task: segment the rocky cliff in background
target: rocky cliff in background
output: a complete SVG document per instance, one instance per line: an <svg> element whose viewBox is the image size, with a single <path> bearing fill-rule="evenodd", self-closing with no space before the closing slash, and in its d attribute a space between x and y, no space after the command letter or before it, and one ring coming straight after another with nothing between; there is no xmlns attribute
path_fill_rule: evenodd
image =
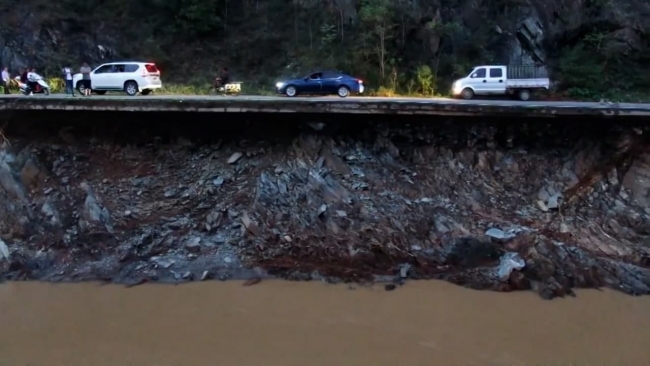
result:
<svg viewBox="0 0 650 366"><path fill-rule="evenodd" d="M142 130L127 115L109 129L89 126L82 115L74 127L20 123L10 124L0 156L0 238L5 246L8 259L0 261L0 275L10 279L79 280L95 279L125 283L265 277L269 274L292 279L319 279L351 281L387 280L398 283L410 278L438 278L474 288L507 291L532 288L547 298L569 294L574 287L610 287L632 294L650 294L650 205L650 159L646 129L597 123L566 122L549 124L541 121L474 122L456 119L435 125L413 120L406 125L375 122L349 124L285 120L272 125L256 116L236 124L238 128L209 129L203 124L194 126L195 136L184 126Z"/></svg>
<svg viewBox="0 0 650 366"><path fill-rule="evenodd" d="M117 54L112 48L121 41L121 36L113 26L107 28L106 24L117 20L108 19L94 24L91 17L85 17L70 11L60 4L51 3L2 1L0 5L0 11L4 14L2 23L0 27L0 60L2 65L10 68L14 73L29 66L35 67L42 72L48 71L51 73L58 72L63 65L78 67L84 62L95 63L113 59Z"/></svg>
<svg viewBox="0 0 650 366"><path fill-rule="evenodd" d="M163 0L148 4L130 4L121 0L93 1L82 4L65 1L54 3L2 1L0 8L5 17L0 29L1 63L17 70L27 65L54 70L63 63L76 65L84 61L95 63L122 58L154 59L172 70L214 68L216 62L228 63L244 75L255 75L262 70L278 73L297 59L304 61L304 53L315 52L322 63L340 42L344 54L335 48L337 63L365 70L349 52L365 38L359 12L363 4L355 0L323 1L298 1L289 5L275 0L231 2L214 0L197 4L189 0L185 6ZM448 66L494 62L504 63L541 62L557 67L558 50L573 46L589 34L597 34L597 49L617 57L637 57L648 53L648 34L650 22L650 4L636 0L549 0L449 0L398 0L390 16L395 25L395 34L388 34L392 46L390 56L406 64L429 63L441 53L449 55Z"/></svg>
<svg viewBox="0 0 650 366"><path fill-rule="evenodd" d="M546 51L552 51L559 43L575 41L581 36L594 31L599 31L603 32L602 46L623 54L644 53L648 51L648 37L650 29L650 6L647 2L634 0L626 1L594 0L590 1L570 0L559 0L543 1L530 1L530 14L526 18L526 27L528 32L535 33L533 24L541 25L542 36L547 40Z"/></svg>

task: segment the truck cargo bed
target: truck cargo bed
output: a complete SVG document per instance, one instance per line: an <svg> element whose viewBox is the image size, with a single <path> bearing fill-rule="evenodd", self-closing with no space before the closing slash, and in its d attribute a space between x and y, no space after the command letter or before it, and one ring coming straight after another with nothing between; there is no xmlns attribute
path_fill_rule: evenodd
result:
<svg viewBox="0 0 650 366"><path fill-rule="evenodd" d="M547 78L539 78L535 79L508 79L506 82L506 89L549 89L550 85L550 80Z"/></svg>

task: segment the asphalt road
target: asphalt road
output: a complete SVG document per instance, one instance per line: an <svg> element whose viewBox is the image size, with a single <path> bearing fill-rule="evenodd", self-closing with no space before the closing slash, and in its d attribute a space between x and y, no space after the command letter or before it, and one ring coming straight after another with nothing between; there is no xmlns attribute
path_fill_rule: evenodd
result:
<svg viewBox="0 0 650 366"><path fill-rule="evenodd" d="M365 103L383 103L387 102L396 103L402 102L407 103L439 104L448 105L452 104L461 105L486 106L557 107L562 107L598 109L602 108L631 109L639 109L650 110L650 103L608 103L586 102L556 101L522 101L506 99L502 100L491 99L487 100L476 99L468 100L462 100L446 98L418 98L396 97L356 97L352 96L346 98L323 96L289 98L285 96L255 96L251 95L229 96L181 95L166 95L132 96L122 95L116 94L100 96L94 95L87 99L100 100L139 100L143 99L152 100L234 100L261 101L329 102L338 103L344 102ZM64 94L56 94L47 96L41 95L26 96L19 94L1 95L0 99L27 98L42 98L58 100L73 98ZM79 96L75 98L83 98Z"/></svg>

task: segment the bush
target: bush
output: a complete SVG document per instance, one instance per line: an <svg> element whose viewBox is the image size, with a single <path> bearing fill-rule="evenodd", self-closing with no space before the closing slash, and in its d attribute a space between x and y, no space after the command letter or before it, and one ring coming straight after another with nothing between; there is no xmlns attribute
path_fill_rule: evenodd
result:
<svg viewBox="0 0 650 366"><path fill-rule="evenodd" d="M560 56L558 68L558 77L565 90L576 89L581 90L578 92L574 91L574 93L583 94L596 93L607 89L608 85L607 81L603 72L602 62L595 53L587 48L581 44L571 49L565 49Z"/></svg>
<svg viewBox="0 0 650 366"><path fill-rule="evenodd" d="M49 84L51 93L65 93L66 84L64 79L60 78L49 78L51 79L46 79L46 82Z"/></svg>
<svg viewBox="0 0 650 366"><path fill-rule="evenodd" d="M434 94L435 90L434 86L435 84L434 76L430 67L426 65L422 65L417 68L416 73L417 86L419 91L422 95L430 96Z"/></svg>

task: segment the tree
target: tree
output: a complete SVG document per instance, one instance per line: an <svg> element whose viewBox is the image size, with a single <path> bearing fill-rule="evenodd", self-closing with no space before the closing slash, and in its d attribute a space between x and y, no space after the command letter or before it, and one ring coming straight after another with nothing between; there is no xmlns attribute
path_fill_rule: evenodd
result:
<svg viewBox="0 0 650 366"><path fill-rule="evenodd" d="M190 33L202 35L214 31L223 27L222 20L219 14L219 7L218 0L180 0L179 7L177 11L177 21L182 28Z"/></svg>
<svg viewBox="0 0 650 366"><path fill-rule="evenodd" d="M461 28L457 23L453 22L445 23L439 20L439 18L433 20L426 25L428 29L434 32L439 38L442 43L442 36L451 36L455 33L461 30ZM435 67L434 78L437 78L439 69L441 56L440 50L440 43L438 49L436 53L436 63Z"/></svg>
<svg viewBox="0 0 650 366"><path fill-rule="evenodd" d="M391 32L395 25L392 19L393 15L391 7L392 0L362 0L359 15L360 19L365 30L364 34L365 38L371 40L371 45L369 49L370 53L377 57L379 68L379 73L382 81L385 77L387 61L388 61L387 42L395 35Z"/></svg>

